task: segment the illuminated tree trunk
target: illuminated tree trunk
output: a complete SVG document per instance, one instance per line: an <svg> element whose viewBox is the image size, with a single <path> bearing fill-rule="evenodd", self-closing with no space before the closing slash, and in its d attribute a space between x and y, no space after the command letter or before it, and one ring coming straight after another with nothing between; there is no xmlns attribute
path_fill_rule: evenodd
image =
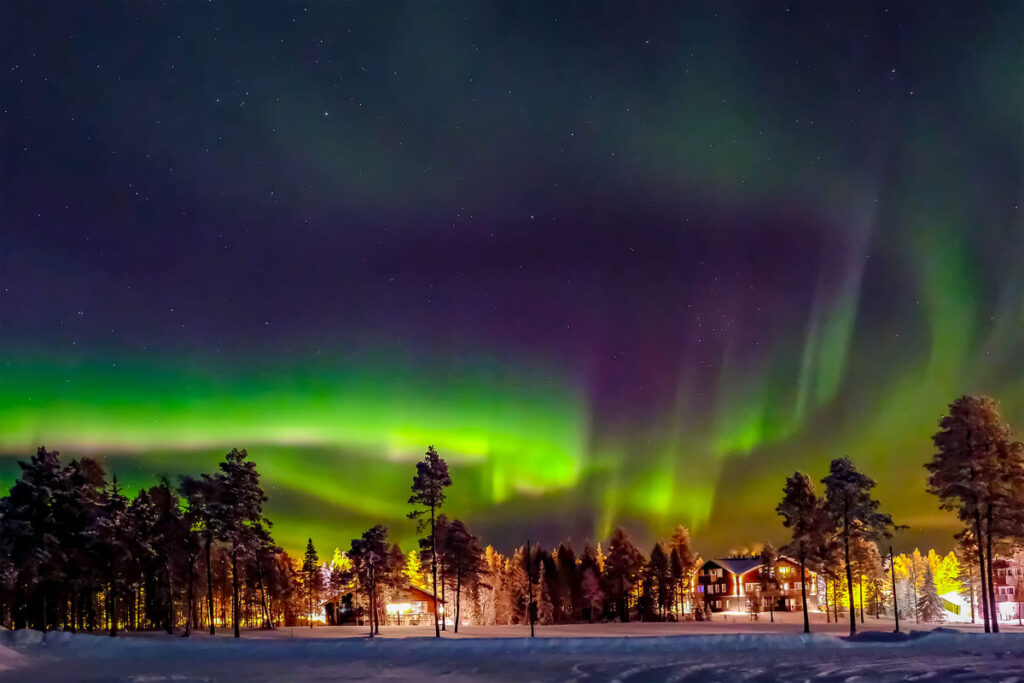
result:
<svg viewBox="0 0 1024 683"><path fill-rule="evenodd" d="M438 607L437 596L437 558L435 528L435 507L432 503L430 507L431 515L431 554L432 576L432 585L434 604L435 628L435 637L440 638L440 627L438 621L438 615L437 611Z"/></svg>
<svg viewBox="0 0 1024 683"><path fill-rule="evenodd" d="M208 531L206 537L206 544L205 548L206 560L207 594L208 609L209 631L211 636L215 634L214 615L214 606L212 576L211 549L212 541L212 534Z"/></svg>
<svg viewBox="0 0 1024 683"><path fill-rule="evenodd" d="M985 563L985 557L981 527L981 518L979 509L975 509L975 535L977 548L980 573L980 584L982 615L984 623L984 631L987 633L991 631L990 620L990 613L988 604L986 588Z"/></svg>
<svg viewBox="0 0 1024 683"><path fill-rule="evenodd" d="M233 623L234 637L239 639L240 635L240 623L239 625L240 613L237 562L237 547L232 547L232 573L233 595L232 599L233 615Z"/></svg>
<svg viewBox="0 0 1024 683"><path fill-rule="evenodd" d="M969 576L969 581L968 585L969 591L969 598L971 610L971 624L975 623L975 611L973 583L973 567L968 560L967 564Z"/></svg>
<svg viewBox="0 0 1024 683"><path fill-rule="evenodd" d="M263 628L268 629L272 628L270 621L263 576L261 557L258 552L256 556L257 563L259 587L261 598L261 617L263 621Z"/></svg>
<svg viewBox="0 0 1024 683"><path fill-rule="evenodd" d="M862 625L864 622L864 602L863 579L863 575L861 575L859 582L860 606L860 619Z"/></svg>
<svg viewBox="0 0 1024 683"><path fill-rule="evenodd" d="M999 633L997 604L995 599L993 573L992 568L992 536L991 532L992 520L992 507L990 504L987 511L986 540L986 559L990 612L992 624L992 633Z"/></svg>
<svg viewBox="0 0 1024 683"><path fill-rule="evenodd" d="M810 633L806 586L805 561L806 561L804 548L804 544L801 540L800 547L801 577L801 590L802 606L804 625L804 633Z"/></svg>
<svg viewBox="0 0 1024 683"><path fill-rule="evenodd" d="M456 599L456 607L455 618L454 631L457 635L460 621L460 615L461 581L461 567L457 567Z"/></svg>

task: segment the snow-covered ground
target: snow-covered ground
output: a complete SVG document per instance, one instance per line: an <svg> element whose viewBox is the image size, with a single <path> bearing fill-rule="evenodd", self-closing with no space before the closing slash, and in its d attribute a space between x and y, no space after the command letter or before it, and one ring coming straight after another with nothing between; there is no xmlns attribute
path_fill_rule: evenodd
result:
<svg viewBox="0 0 1024 683"><path fill-rule="evenodd" d="M468 627L435 641L429 628L382 628L383 638L368 640L362 630L352 627L280 629L271 633L250 631L237 641L228 634L188 639L152 634L113 639L104 636L7 632L0 635L0 681L113 681L136 682L351 680L413 681L438 678L448 681L770 681L774 680L867 681L913 680L970 681L1024 681L1024 630L1014 626L998 636L944 629L894 636L890 629L869 631L853 641L832 633L817 632L805 637L786 617L774 626L760 622L718 619L707 624L608 624L538 627L536 639L522 638L529 631L518 627Z"/></svg>

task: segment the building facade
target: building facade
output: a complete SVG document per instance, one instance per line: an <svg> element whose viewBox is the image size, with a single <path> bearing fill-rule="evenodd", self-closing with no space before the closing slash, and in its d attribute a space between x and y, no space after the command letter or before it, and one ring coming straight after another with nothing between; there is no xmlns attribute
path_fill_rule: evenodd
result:
<svg viewBox="0 0 1024 683"><path fill-rule="evenodd" d="M713 612L734 612L767 611L770 607L777 611L792 611L803 610L800 564L788 557L780 557L776 563L775 578L778 588L766 593L762 590L761 577L762 562L759 556L738 556L708 560L702 564L696 575L696 596ZM817 582L815 573L807 569L806 574L808 608L817 609Z"/></svg>
<svg viewBox="0 0 1024 683"><path fill-rule="evenodd" d="M384 608L384 613L378 616L378 623L392 625L433 625L435 612L440 618L440 609L445 608L445 603L439 598L436 602L430 593L411 585L405 588L392 591ZM354 607L352 592L331 597L322 604L324 622L328 625L362 624L368 619L365 610ZM451 615L446 611L448 622L451 623Z"/></svg>
<svg viewBox="0 0 1024 683"><path fill-rule="evenodd" d="M1022 611L1024 600L1024 552L1018 552L1013 555L996 557L993 563L993 588L995 595L997 613L1000 621L1009 621L1024 618Z"/></svg>

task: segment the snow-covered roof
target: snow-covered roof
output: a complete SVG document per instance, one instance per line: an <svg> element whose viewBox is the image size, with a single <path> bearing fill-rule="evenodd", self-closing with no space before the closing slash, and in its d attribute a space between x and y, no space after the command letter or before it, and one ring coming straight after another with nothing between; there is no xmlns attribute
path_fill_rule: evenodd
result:
<svg viewBox="0 0 1024 683"><path fill-rule="evenodd" d="M760 566L761 562L759 557L746 558L717 558L711 561L734 574L740 575Z"/></svg>

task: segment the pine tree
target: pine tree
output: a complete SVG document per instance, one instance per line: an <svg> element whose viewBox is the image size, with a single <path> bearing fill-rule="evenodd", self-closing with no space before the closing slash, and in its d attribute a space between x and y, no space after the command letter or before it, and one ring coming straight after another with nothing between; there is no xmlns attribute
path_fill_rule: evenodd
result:
<svg viewBox="0 0 1024 683"><path fill-rule="evenodd" d="M609 552L605 562L604 574L608 577L612 594L616 600L618 617L624 623L629 621L629 592L636 581L640 570L644 564L644 557L623 529L616 528L609 542Z"/></svg>
<svg viewBox="0 0 1024 683"><path fill-rule="evenodd" d="M106 494L106 499L96 523L94 538L97 557L101 557L101 566L106 580L107 594L107 610L109 622L109 636L116 637L119 629L119 614L118 599L122 595L125 583L125 566L130 558L131 529L128 512L128 500L122 493L123 488L118 484L116 474Z"/></svg>
<svg viewBox="0 0 1024 683"><path fill-rule="evenodd" d="M435 605L437 604L437 555L435 525L436 517L445 498L445 488L452 484L448 471L447 465L431 444L423 461L417 463L417 472L412 483L412 494L408 502L421 508L408 513L409 518L419 520L418 531L422 533L428 527L430 532L426 539L429 543L432 578L432 588ZM440 629L435 611L435 637L440 638ZM429 512L429 528L427 517Z"/></svg>
<svg viewBox="0 0 1024 683"><path fill-rule="evenodd" d="M394 569L395 556L392 545L388 540L386 527L378 525L363 533L361 538L352 540L350 550L348 554L353 563L354 573L367 598L370 632L370 637L379 632L379 623L378 584L386 580L388 576Z"/></svg>
<svg viewBox="0 0 1024 683"><path fill-rule="evenodd" d="M670 543L671 549L678 555L679 567L679 574L673 574L677 587L680 610L684 598L688 592L689 580L695 570L696 556L692 548L692 541L688 529L679 524L674 531Z"/></svg>
<svg viewBox="0 0 1024 683"><path fill-rule="evenodd" d="M423 561L420 551L412 550L406 554L405 563L405 576L409 585L425 590L430 588L430 578L427 574L423 566Z"/></svg>
<svg viewBox="0 0 1024 683"><path fill-rule="evenodd" d="M881 606L879 600L880 585L884 578L881 555L876 543L858 537L854 542L852 548L852 553L855 571L859 578L857 590L860 609L861 623L864 624L865 592L865 582L872 606L870 610L875 612L876 617Z"/></svg>
<svg viewBox="0 0 1024 683"><path fill-rule="evenodd" d="M474 589L487 569L483 561L483 551L480 546L478 538L471 533L461 521L455 519L446 528L444 538L440 544L450 574L454 575L456 599L454 632L458 633L461 616L461 599L464 588Z"/></svg>
<svg viewBox="0 0 1024 683"><path fill-rule="evenodd" d="M595 614L599 615L603 613L605 595L601 587L601 583L597 573L596 563L595 566L587 567L583 572L583 579L581 589L583 599L588 615L588 622L593 622Z"/></svg>
<svg viewBox="0 0 1024 683"><path fill-rule="evenodd" d="M58 452L47 450L41 445L29 462L18 462L22 476L11 488L9 495L0 501L0 559L5 565L5 573L13 577L11 582L19 593L16 597L14 612L14 626L21 629L33 623L40 630L47 630L50 621L46 594L52 590L52 584L60 578L63 555L57 532L57 522L49 499L61 488L62 475ZM34 603L40 606L39 612L28 614L28 606Z"/></svg>
<svg viewBox="0 0 1024 683"><path fill-rule="evenodd" d="M778 553L770 541L765 543L760 554L760 566L758 572L758 581L761 595L767 604L770 612L770 621L774 624L774 604L778 594L778 580L777 573Z"/></svg>
<svg viewBox="0 0 1024 683"><path fill-rule="evenodd" d="M1009 426L1003 422L997 402L988 396L962 396L949 405L949 413L940 420L940 430L932 438L937 451L930 462L925 465L929 473L928 490L939 498L941 508L956 511L961 522L970 527L977 542L981 587L985 631L999 632L993 583L992 560L993 537L1010 532L1019 526L1023 514L1019 501L1024 492L1024 445L1012 441Z"/></svg>
<svg viewBox="0 0 1024 683"><path fill-rule="evenodd" d="M945 610L939 597L931 567L926 565L923 578L921 591L916 604L916 611L920 621L928 623L945 621Z"/></svg>
<svg viewBox="0 0 1024 683"><path fill-rule="evenodd" d="M826 486L825 513L835 538L842 546L846 578L847 593L850 597L850 635L856 634L856 616L853 608L853 583L852 576L851 543L858 538L873 542L890 537L894 525L890 515L878 512L879 502L870 496L876 482L859 472L848 458L839 458L832 461L829 474L822 481Z"/></svg>
<svg viewBox="0 0 1024 683"><path fill-rule="evenodd" d="M571 543L564 540L558 547L555 554L560 599L556 612L558 621L572 621L579 618L582 614L582 600L581 585L576 556Z"/></svg>
<svg viewBox="0 0 1024 683"><path fill-rule="evenodd" d="M302 569L305 574L306 578L308 602L308 615L309 627L313 629L314 601L314 593L318 590L320 577L319 560L315 547L311 538L309 538L306 547Z"/></svg>
<svg viewBox="0 0 1024 683"><path fill-rule="evenodd" d="M804 633L810 633L806 583L806 569L810 561L819 557L824 545L824 515L822 503L815 492L813 484L809 476L799 471L787 478L783 491L785 497L775 510L783 519L784 526L792 530L791 541L784 549L799 560L801 575L801 597L804 625Z"/></svg>
<svg viewBox="0 0 1024 683"><path fill-rule="evenodd" d="M654 595L653 599L657 606L659 619L664 619L666 610L671 601L673 585L669 571L669 560L661 544L656 543L651 552L648 566Z"/></svg>
<svg viewBox="0 0 1024 683"><path fill-rule="evenodd" d="M971 623L976 623L976 578L977 546L974 540L973 534L970 529L966 529L956 535L959 541L957 549L960 559L960 572L958 577L960 586L958 591L961 596L967 598L970 607Z"/></svg>
<svg viewBox="0 0 1024 683"><path fill-rule="evenodd" d="M207 598L207 611L210 636L215 635L212 565L212 548L214 541L219 535L218 518L219 504L218 500L222 489L222 478L204 474L199 478L181 477L181 489L187 503L187 516L190 526L190 535L196 540L201 539L205 563ZM196 557L192 557L190 582L194 585L194 566Z"/></svg>
<svg viewBox="0 0 1024 683"><path fill-rule="evenodd" d="M674 601L673 599L674 611L677 619L681 619L684 595L683 586L684 573L683 564L678 549L672 548L669 558L669 577L673 585L678 589L673 591Z"/></svg>
<svg viewBox="0 0 1024 683"><path fill-rule="evenodd" d="M235 638L240 637L240 603L238 561L239 554L248 552L252 545L256 528L269 523L262 513L262 505L267 499L259 483L259 475L253 462L248 460L247 450L232 449L220 464L219 483L219 494L214 509L220 538L228 544L231 560L232 588L232 620Z"/></svg>
<svg viewBox="0 0 1024 683"><path fill-rule="evenodd" d="M537 622L544 625L548 625L554 622L554 608L550 594L549 583L546 577L546 563L542 561L537 562L538 570L537 575L538 595L536 603L537 615Z"/></svg>

